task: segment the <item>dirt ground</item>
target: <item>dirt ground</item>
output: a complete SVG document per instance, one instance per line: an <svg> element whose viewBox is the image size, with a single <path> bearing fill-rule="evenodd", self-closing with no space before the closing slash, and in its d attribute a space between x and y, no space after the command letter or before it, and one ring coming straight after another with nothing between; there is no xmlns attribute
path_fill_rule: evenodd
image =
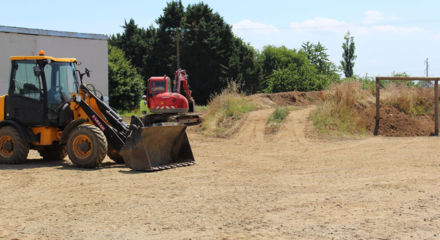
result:
<svg viewBox="0 0 440 240"><path fill-rule="evenodd" d="M433 115L429 115L411 116L400 111L396 107L387 105L383 105L380 109L380 117L379 130L378 134L384 136L429 136L434 134L435 130L435 120ZM361 117L365 119L367 124L366 125L367 131L373 134L375 126L376 107L375 105L371 105L361 113Z"/></svg>
<svg viewBox="0 0 440 240"><path fill-rule="evenodd" d="M360 139L337 139L322 137L314 133L308 118L313 107L305 107L291 112L286 122L275 136L270 137L264 136L264 125L272 110L265 109L249 113L246 124L232 137L227 139L207 138L190 129L189 136L198 165L151 173L135 172L106 160L103 169L87 170L72 167L70 161L58 162L46 162L35 152L31 152L29 163L20 165L0 165L0 239L440 239L440 154L437 150L440 143L439 137L364 137Z"/></svg>

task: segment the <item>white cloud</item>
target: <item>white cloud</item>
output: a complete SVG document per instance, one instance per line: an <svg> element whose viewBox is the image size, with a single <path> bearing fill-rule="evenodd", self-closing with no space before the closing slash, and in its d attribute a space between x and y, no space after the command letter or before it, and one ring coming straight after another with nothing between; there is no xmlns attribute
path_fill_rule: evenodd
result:
<svg viewBox="0 0 440 240"><path fill-rule="evenodd" d="M373 10L369 10L364 12L364 18L363 23L368 25L375 24L382 22L384 22L393 21L398 19L397 17L393 16L387 17L389 16L384 16L381 12Z"/></svg>
<svg viewBox="0 0 440 240"><path fill-rule="evenodd" d="M274 33L280 31L275 26L267 24L260 23L258 22L254 22L246 19L232 25L234 32L244 32L244 31L261 34L269 34Z"/></svg>
<svg viewBox="0 0 440 240"><path fill-rule="evenodd" d="M349 26L346 22L333 19L317 17L316 18L299 22L292 22L290 25L293 30L300 31L321 31L340 32L344 32L348 30Z"/></svg>
<svg viewBox="0 0 440 240"><path fill-rule="evenodd" d="M411 27L399 26L395 24L387 24L387 22L398 20L398 18L394 16L384 16L380 11L365 11L362 23L347 22L335 19L318 17L300 22L292 22L290 25L294 31L303 32L330 32L343 33L349 31L356 35L370 34L379 32L384 33L389 33L401 35L424 32L424 30L418 27Z"/></svg>
<svg viewBox="0 0 440 240"><path fill-rule="evenodd" d="M377 25L371 27L371 30L379 32L392 33L400 35L406 35L411 34L424 32L424 30L420 28L416 27L406 27L391 25Z"/></svg>

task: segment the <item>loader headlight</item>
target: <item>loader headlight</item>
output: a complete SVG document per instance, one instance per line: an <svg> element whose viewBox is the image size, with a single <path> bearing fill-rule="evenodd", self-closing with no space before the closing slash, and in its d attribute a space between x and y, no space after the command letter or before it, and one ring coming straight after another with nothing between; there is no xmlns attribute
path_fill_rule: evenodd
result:
<svg viewBox="0 0 440 240"><path fill-rule="evenodd" d="M74 97L74 101L78 103L81 102L82 99L80 95L75 95Z"/></svg>

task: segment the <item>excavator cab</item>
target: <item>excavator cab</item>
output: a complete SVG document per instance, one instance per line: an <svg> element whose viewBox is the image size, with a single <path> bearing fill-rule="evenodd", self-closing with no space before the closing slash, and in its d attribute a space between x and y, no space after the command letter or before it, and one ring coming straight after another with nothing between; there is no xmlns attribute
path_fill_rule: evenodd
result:
<svg viewBox="0 0 440 240"><path fill-rule="evenodd" d="M158 94L166 92L171 92L171 81L169 77L163 76L165 77L154 77L150 78L147 85L148 85L148 89L151 96L155 96Z"/></svg>

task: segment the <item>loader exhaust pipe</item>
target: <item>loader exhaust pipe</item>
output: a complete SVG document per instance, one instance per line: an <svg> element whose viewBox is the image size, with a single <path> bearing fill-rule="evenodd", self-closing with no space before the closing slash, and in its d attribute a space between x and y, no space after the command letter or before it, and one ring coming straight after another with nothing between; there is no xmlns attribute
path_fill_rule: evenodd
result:
<svg viewBox="0 0 440 240"><path fill-rule="evenodd" d="M154 171L167 169L171 168L191 165L195 163L194 157L191 148L186 132L186 126L169 123L164 123L158 126L144 127L140 127L132 131L131 135L127 139L125 144L120 151L120 154L124 160L125 164L133 170L148 171Z"/></svg>

